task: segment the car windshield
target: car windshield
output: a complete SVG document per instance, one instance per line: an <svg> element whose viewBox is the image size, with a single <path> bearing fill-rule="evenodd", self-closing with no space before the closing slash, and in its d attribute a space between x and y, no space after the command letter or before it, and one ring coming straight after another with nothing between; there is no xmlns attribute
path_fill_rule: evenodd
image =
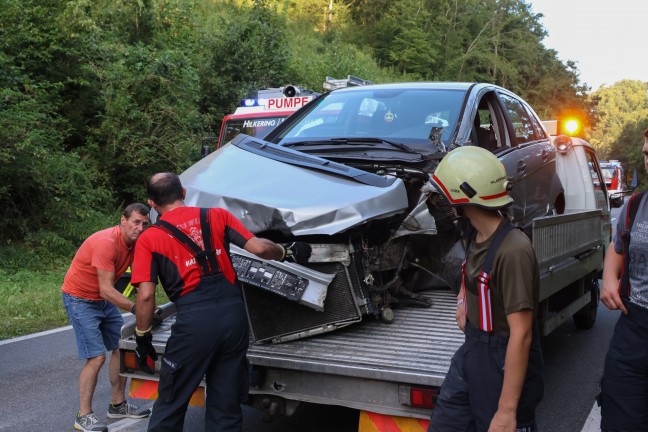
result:
<svg viewBox="0 0 648 432"><path fill-rule="evenodd" d="M313 142L323 143L329 140L331 145L346 147L363 143L363 138L381 139L391 143L404 144L409 149L426 153L435 152L449 146L465 95L463 90L374 88L349 92L333 92L321 99L307 112L302 114L288 125L274 141L281 145L288 145L299 150L300 143L311 146Z"/></svg>
<svg viewBox="0 0 648 432"><path fill-rule="evenodd" d="M605 181L611 181L616 175L616 169L614 168L604 168L601 170Z"/></svg>

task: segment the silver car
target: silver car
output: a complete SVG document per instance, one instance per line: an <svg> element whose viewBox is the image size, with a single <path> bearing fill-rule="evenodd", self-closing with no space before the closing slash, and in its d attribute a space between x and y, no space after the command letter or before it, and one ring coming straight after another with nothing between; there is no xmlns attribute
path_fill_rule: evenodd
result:
<svg viewBox="0 0 648 432"><path fill-rule="evenodd" d="M476 145L489 149L501 159L512 182L514 203L508 210L512 222L525 229L535 217L564 211L564 193L555 168L556 150L537 115L526 102L506 89L490 84L460 83L397 83L344 88L323 94L288 118L262 140L241 135L182 174L189 205L226 207L256 234L279 242L306 241L314 248L308 270L334 276L315 311L296 300L295 292L287 296L279 282L271 283L274 273L286 272L307 282L311 276L298 266L278 268L267 263L255 264L271 269L266 285L243 283L254 339L281 341L328 331L362 320L363 315L374 315L389 320L403 301L424 307L429 304L422 292L429 289L456 289L462 253L458 241L459 230L452 209L438 197L428 181L445 153L459 146ZM239 277L246 282L251 258L233 254Z"/></svg>

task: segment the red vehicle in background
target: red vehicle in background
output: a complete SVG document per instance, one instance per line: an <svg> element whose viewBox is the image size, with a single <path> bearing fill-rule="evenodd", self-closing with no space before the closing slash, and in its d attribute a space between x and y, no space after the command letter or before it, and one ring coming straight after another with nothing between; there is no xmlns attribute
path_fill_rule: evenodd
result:
<svg viewBox="0 0 648 432"><path fill-rule="evenodd" d="M224 116L216 148L217 149L224 145L240 133L255 137L263 137L272 129L281 123L288 116L320 94L295 86L290 85L285 87L267 89L258 91L258 98L244 99L234 113Z"/></svg>
<svg viewBox="0 0 648 432"><path fill-rule="evenodd" d="M257 98L250 98L242 100L235 112L224 117L216 147L218 149L230 141L240 133L255 137L263 137L272 129L282 123L285 118L305 105L321 93L316 92L292 85L288 85L284 87L263 89L258 91ZM327 76L322 88L328 91L344 87L372 84L371 82L348 74L346 79L335 79Z"/></svg>
<svg viewBox="0 0 648 432"><path fill-rule="evenodd" d="M623 191L627 190L625 172L619 160L611 160L609 161L601 161L600 164L601 169L605 183L610 199L611 204L615 207L619 207L623 204L624 196Z"/></svg>

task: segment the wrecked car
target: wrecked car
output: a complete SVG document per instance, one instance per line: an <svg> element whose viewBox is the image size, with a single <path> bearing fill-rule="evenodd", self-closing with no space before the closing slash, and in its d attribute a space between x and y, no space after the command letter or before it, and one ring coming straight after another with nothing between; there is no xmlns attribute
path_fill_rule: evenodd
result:
<svg viewBox="0 0 648 432"><path fill-rule="evenodd" d="M278 242L307 241L314 250L308 267L285 263L267 264L233 248L232 260L244 290L253 339L281 342L327 332L362 320L368 314L390 321L402 303L428 307L431 301L420 292L431 289L456 289L463 255L458 248L459 231L454 213L432 188L428 180L445 153L459 146L481 146L493 152L504 164L512 185L513 205L506 210L514 224L529 229L534 218L564 212L564 192L556 171L556 150L536 113L519 97L504 88L489 84L459 83L398 83L343 88L321 95L288 118L262 139L241 135L180 175L187 192L186 205L223 207L229 210L256 235ZM318 289L312 300L303 301L309 281Z"/></svg>

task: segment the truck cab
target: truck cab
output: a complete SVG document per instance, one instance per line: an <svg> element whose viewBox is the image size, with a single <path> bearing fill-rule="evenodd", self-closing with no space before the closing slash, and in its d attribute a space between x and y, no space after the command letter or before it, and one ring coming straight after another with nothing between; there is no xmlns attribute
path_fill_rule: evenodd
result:
<svg viewBox="0 0 648 432"><path fill-rule="evenodd" d="M293 85L289 85L284 87L259 90L258 97L243 99L233 114L226 115L223 119L216 147L218 149L241 133L254 137L262 137L275 127L282 123L285 118L315 98L319 94Z"/></svg>

